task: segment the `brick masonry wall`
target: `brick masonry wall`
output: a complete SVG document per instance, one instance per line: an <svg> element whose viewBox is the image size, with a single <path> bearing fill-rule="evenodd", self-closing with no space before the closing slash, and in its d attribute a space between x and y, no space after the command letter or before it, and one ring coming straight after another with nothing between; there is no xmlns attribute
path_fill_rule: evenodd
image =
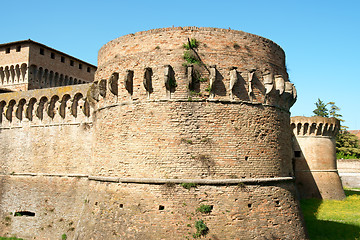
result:
<svg viewBox="0 0 360 240"><path fill-rule="evenodd" d="M60 73L58 74L63 74L71 77L83 80L91 83L94 79L94 73L95 69L91 65L91 71L87 72L88 65L82 62L80 62L73 58L70 58L67 56L43 47L36 44L32 43L30 49L30 54L29 65L36 65L39 69L41 66L44 70L48 69L49 72L52 71ZM40 55L40 48L44 48L44 55ZM65 63L61 62L61 56L65 57ZM70 60L74 60L74 66L70 66ZM55 53L55 57L53 60L51 57L51 53ZM79 64L82 64L82 69L79 69Z"/></svg>
<svg viewBox="0 0 360 240"><path fill-rule="evenodd" d="M10 232L24 238L31 238L35 236L41 239L60 239L63 233L72 239L193 239L192 235L196 232L195 222L202 219L210 230L204 239L301 239L305 238L299 214L299 210L295 204L293 184L258 185L238 186L199 186L188 190L178 185L123 184L94 182L78 177L71 178L41 177L25 177L13 176L11 177L2 177L0 181L2 193L0 200L2 217L0 221L0 228L3 233ZM213 205L212 213L206 214L200 213L196 209L202 204ZM17 211L27 211L35 213L35 217L25 216L13 216Z"/></svg>
<svg viewBox="0 0 360 240"><path fill-rule="evenodd" d="M207 102L140 102L135 104L119 106L101 110L96 113L94 153L95 169L94 175L138 177L181 178L239 178L292 176L291 157L291 129L282 127L288 125L289 113L275 108L256 105Z"/></svg>
<svg viewBox="0 0 360 240"><path fill-rule="evenodd" d="M92 141L92 121L90 117L85 116L82 111L85 106L82 98L86 96L88 85L80 85L76 86L70 86L48 89L9 93L1 94L0 105L0 155L5 156L0 159L0 174L23 173L70 173L82 171L87 172L87 167L91 157Z"/></svg>
<svg viewBox="0 0 360 240"><path fill-rule="evenodd" d="M23 44L20 51L18 53L16 50L16 45L9 46L10 48L10 53L6 53L6 48L9 48L7 47L2 47L0 50L0 66L13 65L24 63L28 63L29 55L29 44Z"/></svg>

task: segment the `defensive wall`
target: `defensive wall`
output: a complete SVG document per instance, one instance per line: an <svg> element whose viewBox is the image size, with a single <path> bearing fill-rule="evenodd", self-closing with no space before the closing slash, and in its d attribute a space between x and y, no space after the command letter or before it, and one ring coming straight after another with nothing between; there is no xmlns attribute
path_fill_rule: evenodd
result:
<svg viewBox="0 0 360 240"><path fill-rule="evenodd" d="M268 39L239 31L209 28L186 27L151 30L121 37L106 44L99 52L99 65L94 84L34 91L26 98L9 94L4 97L4 114L13 117L3 117L1 134L15 135L12 141L1 143L2 155L7 156L2 171L0 203L1 231L22 237L53 238L64 234L73 239L188 239L197 233L195 223L202 219L209 229L203 233L207 239L307 239L296 198L292 163L290 117L289 109L296 100L296 92L286 73L284 53L280 47ZM16 105L23 99L30 104L33 94L38 104L26 106L24 113L33 112L32 121L25 117L18 121ZM199 44L187 50L182 46L195 38ZM197 60L192 64L184 59L184 54L190 54ZM200 205L208 205L211 210L206 213L199 211ZM7 153L8 144L17 146L17 151Z"/></svg>
<svg viewBox="0 0 360 240"><path fill-rule="evenodd" d="M328 118L316 116L312 117L291 117L291 124L294 134L294 165L296 180L296 184L302 198L336 199L341 200L345 198L345 194L342 185L337 168L336 153L336 148L335 137L339 130L340 126L340 122L335 118Z"/></svg>

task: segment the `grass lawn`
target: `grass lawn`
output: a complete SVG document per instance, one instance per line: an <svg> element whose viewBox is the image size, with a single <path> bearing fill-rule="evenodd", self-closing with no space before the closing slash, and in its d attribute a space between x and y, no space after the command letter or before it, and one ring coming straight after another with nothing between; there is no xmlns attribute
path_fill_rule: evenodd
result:
<svg viewBox="0 0 360 240"><path fill-rule="evenodd" d="M311 240L353 240L355 239L360 240L360 189L346 189L345 193L347 197L344 201L309 199L301 200L301 206L305 219L307 229Z"/></svg>

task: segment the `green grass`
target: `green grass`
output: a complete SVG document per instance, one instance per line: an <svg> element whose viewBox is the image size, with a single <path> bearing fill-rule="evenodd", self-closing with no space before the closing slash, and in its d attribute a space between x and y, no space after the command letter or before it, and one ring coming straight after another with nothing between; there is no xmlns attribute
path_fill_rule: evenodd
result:
<svg viewBox="0 0 360 240"><path fill-rule="evenodd" d="M344 201L309 199L301 200L301 205L310 239L313 240L352 240L356 239L360 240L360 189L346 189L345 192L347 197Z"/></svg>

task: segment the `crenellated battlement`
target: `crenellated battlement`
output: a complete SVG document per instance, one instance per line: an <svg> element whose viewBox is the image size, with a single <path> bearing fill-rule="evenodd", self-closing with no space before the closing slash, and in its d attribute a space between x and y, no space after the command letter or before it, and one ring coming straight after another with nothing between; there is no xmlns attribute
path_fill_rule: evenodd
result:
<svg viewBox="0 0 360 240"><path fill-rule="evenodd" d="M209 73L199 80L193 65L186 66L178 72L170 65L166 65L161 68L153 68L147 67L140 71L130 69L120 72L115 72L107 79L102 79L94 82L89 89L91 102L98 103L97 107L104 107L108 104L137 101L172 101L176 100L185 101L219 101L236 103L241 102L255 104L261 104L275 106L287 110L295 103L297 96L295 86L281 75L275 75L269 71L263 72L254 70L241 72L232 67L228 68L225 74L221 76L215 66L210 66Z"/></svg>
<svg viewBox="0 0 360 240"><path fill-rule="evenodd" d="M291 127L293 130L295 136L325 136L334 137L338 133L340 126L340 122L338 119L334 118L329 118L317 116L309 117L297 116L295 117L291 117Z"/></svg>
<svg viewBox="0 0 360 240"><path fill-rule="evenodd" d="M89 88L90 84L82 84L84 85L70 86L66 86L54 88L34 90L23 92L14 92L1 94L0 99L0 129L29 126L43 126L65 124L78 124L82 122L87 123L92 121L90 117L91 113L91 107L86 98L86 94Z"/></svg>

